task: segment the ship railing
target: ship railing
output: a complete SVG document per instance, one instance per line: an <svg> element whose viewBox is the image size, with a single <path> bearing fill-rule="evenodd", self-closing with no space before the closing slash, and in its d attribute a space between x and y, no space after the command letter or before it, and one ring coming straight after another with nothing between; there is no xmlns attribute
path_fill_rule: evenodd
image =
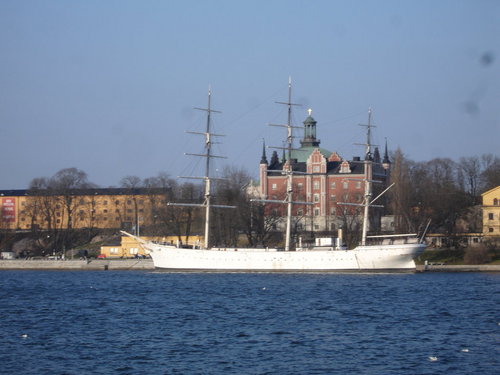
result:
<svg viewBox="0 0 500 375"><path fill-rule="evenodd" d="M407 244L411 244L418 243L418 234L414 233L409 234L405 234L385 235L377 235L367 236L367 239L372 243L384 245L392 245Z"/></svg>

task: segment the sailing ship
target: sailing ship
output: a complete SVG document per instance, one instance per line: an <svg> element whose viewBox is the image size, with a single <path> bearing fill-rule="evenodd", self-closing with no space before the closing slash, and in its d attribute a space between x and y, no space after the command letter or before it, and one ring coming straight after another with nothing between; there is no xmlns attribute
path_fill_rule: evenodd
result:
<svg viewBox="0 0 500 375"><path fill-rule="evenodd" d="M419 238L416 234L410 234L386 236L372 236L371 240L377 240L378 244L368 244L368 216L370 207L377 207L373 204L387 189L374 199L372 199L372 182L371 178L372 162L368 156L371 151L370 130L370 110L367 128L366 156L364 162L364 200L361 204L345 203L364 207L361 245L349 250L343 245L341 235L334 245L305 247L300 244L293 249L291 245L291 227L292 207L296 204L313 204L306 202L294 202L292 176L300 172L294 171L291 162L281 171L287 176L286 198L282 200L257 200L264 203L281 203L287 205L287 214L284 249L274 248L222 248L209 246L211 209L215 207L224 208L235 208L232 206L216 205L211 202L211 182L215 179L210 176L210 159L221 157L212 154L212 139L222 135L211 132L211 114L216 111L211 108L211 92L209 88L207 108L197 108L207 112L206 132L191 132L205 137L205 154L189 154L206 158L204 177L186 177L204 180L204 202L200 204L168 203L172 205L201 207L205 209L205 224L204 245L188 247L177 244L171 244L144 240L123 231L123 233L136 239L150 255L156 269L186 271L253 272L326 272L331 271L344 272L367 271L414 271L416 266L414 260L425 248L423 241L424 235ZM291 108L296 104L291 103L291 82L289 79L288 102L277 102L288 106L288 121L286 125L273 125L286 127L287 132L287 142L288 160L291 160L292 140Z"/></svg>

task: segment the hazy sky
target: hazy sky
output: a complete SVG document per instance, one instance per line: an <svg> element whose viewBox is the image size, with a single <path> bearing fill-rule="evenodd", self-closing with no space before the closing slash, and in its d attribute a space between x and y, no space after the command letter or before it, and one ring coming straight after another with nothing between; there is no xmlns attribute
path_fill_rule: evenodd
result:
<svg viewBox="0 0 500 375"><path fill-rule="evenodd" d="M25 189L33 177L50 176L62 168L76 167L88 173L90 181L102 186L118 186L122 176L152 177L162 170L173 176L195 174L199 161L182 153L202 151L202 137L185 134L185 130L202 130L205 125L205 114L192 108L206 106L208 85L213 89L212 107L223 112L214 116L215 131L226 134L216 151L229 158L215 167L221 169L224 163L243 167L256 176L264 137L268 145L281 145L285 131L266 124L286 122L286 108L274 101L286 101L288 76L293 79L293 101L304 105L294 108L294 123L301 124L312 107L322 147L349 159L363 152L355 143L363 142L363 128L356 125L367 121L367 108L373 107L374 141L382 146L386 136L391 150L399 146L409 158L419 161L440 157L458 158L486 153L500 154L500 0L340 1L235 1L173 1L125 0L45 1L0 0L0 189Z"/></svg>

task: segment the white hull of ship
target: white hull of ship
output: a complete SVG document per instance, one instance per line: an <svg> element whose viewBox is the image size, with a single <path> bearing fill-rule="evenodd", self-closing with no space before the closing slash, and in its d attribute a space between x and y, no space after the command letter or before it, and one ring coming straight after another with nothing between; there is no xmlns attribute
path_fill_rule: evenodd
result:
<svg viewBox="0 0 500 375"><path fill-rule="evenodd" d="M415 271L414 258L424 250L425 244L379 245L359 246L352 250L335 250L331 248L321 248L293 251L276 251L276 249L249 249L235 248L221 249L216 248L207 250L179 248L174 246L151 243L142 244L150 253L156 268L170 270L215 271L262 272L337 271Z"/></svg>

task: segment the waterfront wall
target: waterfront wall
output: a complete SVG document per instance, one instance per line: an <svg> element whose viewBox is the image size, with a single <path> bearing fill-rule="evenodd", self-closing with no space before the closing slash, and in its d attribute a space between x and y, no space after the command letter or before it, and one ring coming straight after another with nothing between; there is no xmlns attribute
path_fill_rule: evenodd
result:
<svg viewBox="0 0 500 375"><path fill-rule="evenodd" d="M0 260L0 270L154 270L154 265L152 259L94 259L90 260ZM494 265L417 265L416 272L500 272L500 264Z"/></svg>
<svg viewBox="0 0 500 375"><path fill-rule="evenodd" d="M494 265L417 265L416 272L500 272L500 267L499 263Z"/></svg>
<svg viewBox="0 0 500 375"><path fill-rule="evenodd" d="M91 260L0 260L0 270L18 269L25 270L154 270L153 260L149 259L93 259Z"/></svg>

